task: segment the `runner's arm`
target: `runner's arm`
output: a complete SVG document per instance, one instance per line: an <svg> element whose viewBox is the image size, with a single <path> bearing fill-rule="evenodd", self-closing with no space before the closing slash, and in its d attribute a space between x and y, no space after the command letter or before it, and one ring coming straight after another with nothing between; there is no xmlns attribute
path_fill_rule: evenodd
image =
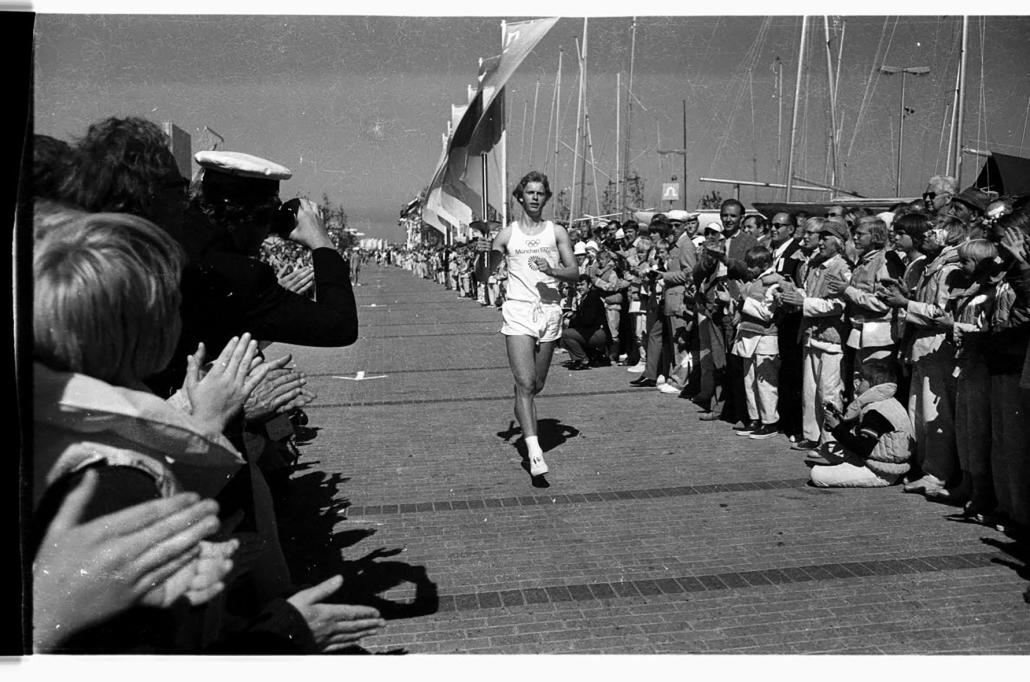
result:
<svg viewBox="0 0 1030 682"><path fill-rule="evenodd" d="M561 263L561 267L557 268L550 268L542 271L558 279L569 282L576 282L579 276L579 271L568 235L564 227L555 224L554 230Z"/></svg>

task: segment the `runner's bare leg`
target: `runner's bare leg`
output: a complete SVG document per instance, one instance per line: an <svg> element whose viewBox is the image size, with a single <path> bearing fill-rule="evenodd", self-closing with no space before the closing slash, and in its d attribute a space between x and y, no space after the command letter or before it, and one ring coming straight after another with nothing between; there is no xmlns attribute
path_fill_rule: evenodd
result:
<svg viewBox="0 0 1030 682"><path fill-rule="evenodd" d="M515 404L514 411L524 438L537 435L534 399L537 389L538 363L535 358L536 338L524 335L505 335L508 359L515 383Z"/></svg>

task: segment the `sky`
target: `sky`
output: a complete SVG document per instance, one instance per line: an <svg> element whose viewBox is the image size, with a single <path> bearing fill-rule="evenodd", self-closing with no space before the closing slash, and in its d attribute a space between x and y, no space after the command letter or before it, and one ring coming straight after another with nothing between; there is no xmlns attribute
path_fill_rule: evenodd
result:
<svg viewBox="0 0 1030 682"><path fill-rule="evenodd" d="M347 211L351 225L371 236L403 241L397 213L432 179L451 105L464 103L467 84L475 83L478 60L499 53L500 23L532 16L407 16L129 15L40 13L36 19L35 132L72 140L104 116L135 116L174 123L191 135L194 152L218 142L207 128L225 137L219 148L252 153L282 163L294 171L280 194L328 197ZM704 192L716 189L728 197L732 188L699 182L700 176L781 182L785 174L801 22L798 16L638 16L633 67L633 108L629 139L631 168L645 180L645 208L659 205L660 184L683 174L683 157L657 154L657 149L682 149L686 106L687 203L692 208ZM902 194L918 195L930 175L944 172L947 114L958 63L959 17L830 16L834 66L843 39L837 107L840 136L839 185L872 197L895 195L900 78L877 73L880 64L930 67L928 76L907 77ZM530 167L546 170L556 190L573 184L572 162L577 94L576 39L583 40L583 18L562 18L525 61L507 87L509 185ZM966 84L965 145L1005 153L1030 155L1026 131L1030 85L1030 16L971 18ZM631 53L631 17L593 17L587 23L586 105L590 122L586 195L588 212L616 170L617 73L622 76L620 156L625 148L626 95ZM824 28L822 16L810 18L796 146L795 174L814 182L827 182L828 93ZM557 167L555 171L553 107L559 50L563 51ZM743 190L744 201L776 199L776 190ZM965 156L964 185L973 179L982 159ZM776 58L783 62L782 100L777 97Z"/></svg>

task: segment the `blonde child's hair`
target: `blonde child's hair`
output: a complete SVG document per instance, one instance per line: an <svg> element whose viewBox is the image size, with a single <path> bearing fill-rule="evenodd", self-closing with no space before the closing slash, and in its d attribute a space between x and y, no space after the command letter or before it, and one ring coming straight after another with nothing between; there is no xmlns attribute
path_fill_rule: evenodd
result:
<svg viewBox="0 0 1030 682"><path fill-rule="evenodd" d="M179 315L181 274L185 259L182 248L163 230L147 220L127 214L99 213L86 215L53 227L36 241L33 263L34 279L34 350L36 359L57 370L82 373L118 385L137 383L168 365L182 328Z"/></svg>

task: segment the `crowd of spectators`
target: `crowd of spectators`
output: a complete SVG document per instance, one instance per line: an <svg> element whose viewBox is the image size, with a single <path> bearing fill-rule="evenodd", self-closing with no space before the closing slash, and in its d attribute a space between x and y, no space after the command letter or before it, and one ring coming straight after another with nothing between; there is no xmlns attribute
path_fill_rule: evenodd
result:
<svg viewBox="0 0 1030 682"><path fill-rule="evenodd" d="M504 297L504 273L489 278L473 244L340 253L312 201L281 202L277 189L290 170L260 158L234 153L198 152L201 171L190 181L181 175L161 128L141 118L108 118L70 142L38 135L24 196L33 202L33 555L34 647L49 652L224 653L308 653L346 650L385 623L372 607L333 602L343 580L338 574L307 588L293 583L278 532L277 501L289 494L288 477L298 457L290 436L313 395L290 357L265 355L269 342L342 347L357 341L358 321L353 291L362 260L397 265L488 306L500 306ZM1018 532L1030 528L1030 208L1027 197L993 197L973 188L958 192L953 179L935 177L921 199L880 213L831 205L824 215L748 215L735 199L723 202L719 219L701 227L697 214L673 210L644 224L613 221L569 229L581 277L566 290L563 341L570 371L617 365L639 374L630 385L691 401L704 421L722 420L738 434L755 440L780 437L805 456L814 486L890 486L960 507L964 518Z"/></svg>
<svg viewBox="0 0 1030 682"><path fill-rule="evenodd" d="M24 180L22 196L33 203L33 475L32 506L33 645L40 652L121 653L322 653L346 650L385 624L376 608L333 601L343 579L336 574L313 586L294 585L279 536L277 506L290 491L288 477L297 459L293 426L307 420L302 408L315 397L289 355L265 355L269 342L342 347L357 341L358 323L349 263L332 242L315 204L303 199L282 203L277 189L290 170L264 159L234 152L200 152L194 157L202 169L191 181L181 175L161 127L141 118L109 118L94 124L76 141L35 137L32 176ZM263 252L277 269L257 258ZM274 225L279 236L266 242Z"/></svg>
<svg viewBox="0 0 1030 682"><path fill-rule="evenodd" d="M473 299L485 306L501 307L505 299L507 275L503 263L494 274L488 273L482 255L476 252L474 241L468 243L434 247L421 245L408 248L392 247L385 252L389 253L389 262L411 272L412 276L428 279L456 292L459 297ZM387 261L387 256L378 256L379 261Z"/></svg>
<svg viewBox="0 0 1030 682"><path fill-rule="evenodd" d="M645 225L632 220L573 226L569 231L581 273L579 283L567 288L564 341L572 371L620 364L638 375L629 384L689 400L702 421L724 421L736 434L753 439L784 438L784 445L802 453L813 485L823 487L875 487L902 484L903 490L960 507L963 519L1020 532L1030 528L1030 203L1027 196L997 196L972 188L959 192L953 177L935 176L920 199L879 212L834 204L822 215L782 212L765 218L732 199L722 202L719 220L700 225L699 214L678 210L656 215ZM398 262L418 276L433 279L485 304L496 301L478 293L491 287L476 284L475 252L462 245L404 250Z"/></svg>

